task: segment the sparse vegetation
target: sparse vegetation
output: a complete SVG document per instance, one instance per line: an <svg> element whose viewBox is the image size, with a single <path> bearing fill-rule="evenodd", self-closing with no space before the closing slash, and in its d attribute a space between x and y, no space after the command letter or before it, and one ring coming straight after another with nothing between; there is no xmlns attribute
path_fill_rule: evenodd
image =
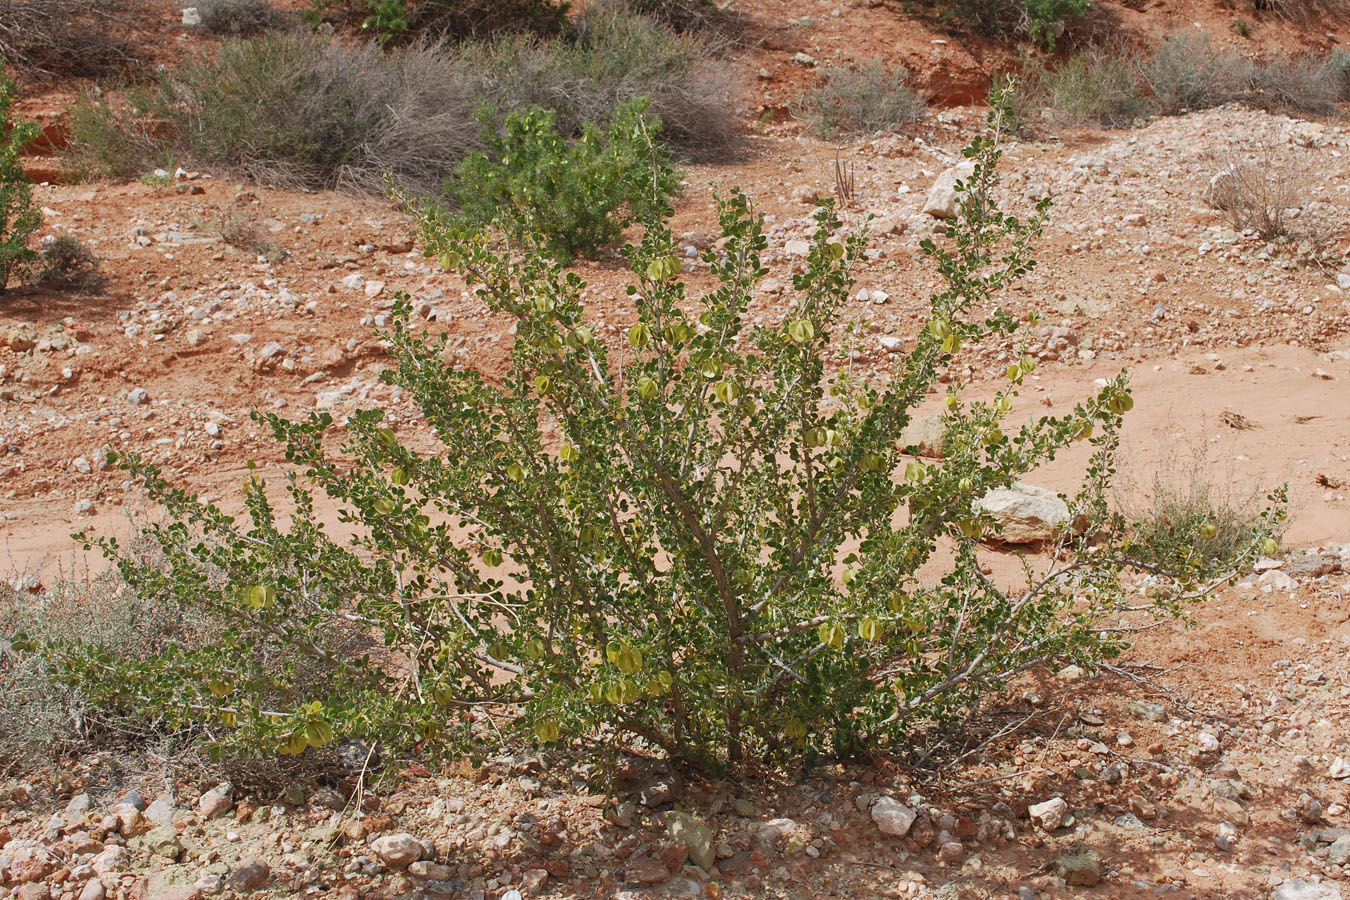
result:
<svg viewBox="0 0 1350 900"><path fill-rule="evenodd" d="M197 7L203 27L213 34L221 36L243 37L252 35L278 27L286 21L286 17L266 0L197 0Z"/></svg>
<svg viewBox="0 0 1350 900"><path fill-rule="evenodd" d="M10 112L16 89L14 82L4 72L3 60L0 60L0 130L0 190L0 294L4 293L8 281L12 275L23 275L37 254L30 246L30 238L42 223L42 211L32 201L32 187L19 162L21 149L38 135L36 124L23 120L10 121Z"/></svg>
<svg viewBox="0 0 1350 900"><path fill-rule="evenodd" d="M592 255L600 248L614 242L628 225L658 216L677 189L679 177L667 164L667 150L654 139L661 122L644 116L648 103L639 99L618 108L605 133L588 122L579 138L568 142L557 132L552 111L536 108L507 116L503 124L490 111L483 113L485 152L475 152L461 163L445 192L460 207L459 219L470 228L494 226L507 232L511 239L536 243L535 248L566 262L579 253Z"/></svg>
<svg viewBox="0 0 1350 900"><path fill-rule="evenodd" d="M924 101L911 89L905 85L903 73L889 73L880 63L874 63L863 69L827 69L823 84L808 92L801 98L794 114L806 121L812 133L823 139L832 139L840 135L895 130L918 119L924 112Z"/></svg>
<svg viewBox="0 0 1350 900"><path fill-rule="evenodd" d="M0 0L0 58L5 58L22 74L28 76L97 76L134 61L128 43L119 36L121 25L131 5L128 0Z"/></svg>
<svg viewBox="0 0 1350 900"><path fill-rule="evenodd" d="M1243 17L1239 16L1233 19L1231 25L1232 30L1238 35L1245 38L1250 36L1252 31L1252 25L1250 21Z"/></svg>
<svg viewBox="0 0 1350 900"><path fill-rule="evenodd" d="M114 540L91 535L139 596L188 606L218 623L206 640L127 660L80 641L15 636L16 651L35 654L98 707L141 711L173 727L203 727L213 749L298 754L351 737L380 742L383 748L479 756L498 743L514 748L573 740L656 749L707 769L752 762L755 766L902 746L925 723L969 720L986 694L1042 662L1095 664L1123 647L1111 625L1143 614L1170 615L1262 549L1281 511L1279 494L1246 541L1221 553L1185 553L1175 531L1121 533L1107 503L1124 414L1133 404L1124 373L1062 416L1040 416L1015 429L1008 421L1036 361L1017 353L992 399L970 402L948 383L941 464L901 456L896 439L965 343L1012 342L1020 323L991 301L1031 268L1048 201L1024 218L1004 214L994 201L1003 105L996 102L990 129L965 151L975 170L963 183L959 215L921 246L943 276L924 328L888 383L872 384L851 377L840 319L867 245L824 204L789 311L748 332L745 312L766 269L764 221L735 190L718 202L722 246L705 254L713 288L691 300L660 189L652 191L642 240L624 253L634 276L626 348L615 353L586 316L584 281L535 250L545 239L512 229L505 252L430 210L419 222L425 253L464 275L491 312L513 320L510 366L497 378L446 365L443 340L414 332L406 296L398 302L388 340L396 366L383 379L416 401L443 450L415 452L411 429L374 408L351 413L338 440L330 414L294 421L258 413L305 475L287 483L295 511L280 521L259 478L245 485L245 521L170 485L154 465L131 453L114 457L168 512L168 522L146 532L163 557L157 566L128 557ZM1008 592L983 574L979 540L1000 527L975 501L1082 440L1091 450L1082 488L1069 499L1077 530L1066 531L1043 572ZM310 491L326 492L357 537L349 544L327 534ZM1119 575L1137 566L1158 580L1145 611ZM334 637L354 634L384 643L334 652ZM655 185L675 178L657 155Z"/></svg>
<svg viewBox="0 0 1350 900"><path fill-rule="evenodd" d="M274 33L254 39L227 40L216 54L197 56L164 75L157 87L130 92L119 106L87 97L72 113L69 167L76 175L130 178L182 158L272 185L382 192L386 173L412 192L433 195L462 159L480 146L475 111L484 101L507 113L541 105L552 110L561 135L577 137L588 123L604 125L623 102L646 96L675 150L698 159L727 154L734 138L728 81L712 63L705 38L677 35L635 15L609 12L589 17L583 41L507 41L459 47L422 44L387 51L306 33Z"/></svg>
<svg viewBox="0 0 1350 900"><path fill-rule="evenodd" d="M238 212L233 212L222 217L208 226L208 230L219 234L225 244L274 264L282 261L289 255L272 234L254 217Z"/></svg>
<svg viewBox="0 0 1350 900"><path fill-rule="evenodd" d="M28 590L29 580L19 575L9 583L0 580L0 773L52 762L69 750L134 739L145 741L153 727L151 720L131 710L126 714L93 707L83 691L62 682L42 658L16 652L6 638L20 632L37 641L66 641L90 647L116 658L134 662L174 644L190 647L201 621L195 612L167 605L172 598L166 595L138 594L128 589L115 572L99 576L63 577L45 589Z"/></svg>
<svg viewBox="0 0 1350 900"><path fill-rule="evenodd" d="M1070 22L1084 19L1092 5L1090 0L936 0L938 13L944 21L986 35L1014 35L1028 38L1048 50L1053 51Z"/></svg>

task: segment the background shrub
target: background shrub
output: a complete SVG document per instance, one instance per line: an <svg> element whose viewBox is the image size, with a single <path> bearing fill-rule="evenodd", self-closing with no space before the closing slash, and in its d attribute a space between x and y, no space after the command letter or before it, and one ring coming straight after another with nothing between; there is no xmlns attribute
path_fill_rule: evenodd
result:
<svg viewBox="0 0 1350 900"><path fill-rule="evenodd" d="M252 35L278 27L286 21L286 17L266 0L196 0L203 27L213 35L239 37Z"/></svg>
<svg viewBox="0 0 1350 900"><path fill-rule="evenodd" d="M541 105L554 111L556 127L564 137L580 136L586 123L605 124L622 104L646 96L673 148L682 155L702 159L725 157L733 148L734 132L729 76L715 64L706 37L678 35L638 15L610 12L588 17L574 40L510 40L458 46L421 44L387 50L307 33L279 32L252 39L226 39L218 53L192 58L165 74L157 85L128 92L119 105L86 97L72 112L68 167L74 175L131 178L179 158L264 183L287 187L334 188L364 193L383 192L385 173L416 194L434 195L459 162L480 146L475 110L486 102L507 113Z"/></svg>
<svg viewBox="0 0 1350 900"><path fill-rule="evenodd" d="M1252 79L1253 65L1238 55L1216 49L1206 34L1189 31L1172 33L1162 40L1151 45L1140 63L1140 77L1154 110L1159 114L1170 115L1217 106L1240 99L1248 92Z"/></svg>
<svg viewBox="0 0 1350 900"><path fill-rule="evenodd" d="M0 54L23 75L90 76L103 74L121 65L134 62L130 44L120 35L126 15L134 8L129 0L0 0Z"/></svg>
<svg viewBox="0 0 1350 900"><path fill-rule="evenodd" d="M445 193L459 205L462 219L471 227L494 225L538 244L538 248L566 262L579 253L591 254L616 240L628 224L660 214L677 188L679 176L666 165L666 151L651 138L660 130L660 121L644 117L647 102L639 100L620 106L603 134L597 126L587 123L578 139L567 141L555 129L553 112L539 108L509 115L501 126L492 114L484 114L486 152L474 152L459 166Z"/></svg>
<svg viewBox="0 0 1350 900"><path fill-rule="evenodd" d="M3 60L0 60L0 166L0 293L4 292L11 275L22 275L36 254L29 245L30 236L41 226L42 212L32 202L32 187L19 162L19 154L23 147L38 136L39 131L34 123L22 120L10 121L10 111L15 92L15 83L4 73Z"/></svg>
<svg viewBox="0 0 1350 900"><path fill-rule="evenodd" d="M944 21L980 33L992 36L1014 35L1028 38L1047 49L1053 50L1070 21L1083 19L1091 8L1091 0L935 0L938 13Z"/></svg>
<svg viewBox="0 0 1350 900"><path fill-rule="evenodd" d="M1048 107L1053 120L1072 125L1093 124L1115 127L1127 126L1149 112L1149 101L1141 94L1136 75L1136 63L1132 58L1099 50L1090 50L1075 54L1054 68L1029 67L1025 82L1025 108L1029 111Z"/></svg>
<svg viewBox="0 0 1350 900"><path fill-rule="evenodd" d="M1325 115L1335 112L1341 95L1341 73L1335 57L1318 58L1309 53L1291 56L1276 56L1253 68L1250 103L1271 111L1289 111L1315 115Z"/></svg>
<svg viewBox="0 0 1350 900"><path fill-rule="evenodd" d="M325 413L297 422L259 413L305 476L287 484L296 512L280 524L259 479L245 486L246 520L236 520L165 482L158 470L133 455L119 461L167 510L169 522L149 532L167 564L135 565L112 540L96 539L140 596L170 596L220 620L209 641L128 662L74 642L15 637L16 650L36 654L101 705L145 709L182 728L210 723L214 745L295 754L355 736L397 748L480 755L498 741L515 748L573 739L641 745L713 770L728 763L759 765L898 747L925 722L957 722L1017 672L1048 661L1091 664L1122 649L1110 624L1136 620L1138 603L1118 574L1138 565L1157 577L1151 612L1166 616L1264 548L1282 497L1239 551L1212 560L1121 532L1107 502L1123 415L1132 404L1123 374L1063 416L1008 421L1034 360L1018 358L992 400L968 402L952 387L945 407L946 449L939 465L900 455L896 439L963 344L1007 340L1019 323L991 309L993 297L1030 268L1048 200L1027 217L1006 216L995 204L997 142L981 136L965 152L975 163L956 217L922 247L942 275L927 324L892 379L875 385L851 379L838 332L866 240L835 238L842 224L826 204L786 316L752 330L744 324L769 242L746 197L734 191L718 203L723 249L706 252L712 288L691 299L670 227L655 217L626 255L633 272L626 348L612 348L585 318L585 282L520 241L503 253L429 210L420 223L426 252L467 277L490 310L514 319L511 367L497 379L445 365L444 340L413 332L406 297L397 304L390 344L396 367L383 377L416 400L443 448L420 454L373 409L350 414L339 436ZM999 527L976 503L988 489L1005 486L1078 440L1092 448L1082 488L1069 501L1082 533L1065 533L1045 572L1008 592L982 574L979 539ZM339 544L316 518L311 489L334 499L357 538ZM384 649L331 650L328 624L384 641Z"/></svg>
<svg viewBox="0 0 1350 900"><path fill-rule="evenodd" d="M557 128L563 135L579 135L582 122L605 123L621 104L642 97L649 99L649 112L663 122L663 138L679 156L703 162L724 159L734 151L736 128L732 99L735 85L724 61L719 59L723 48L716 38L703 34L678 34L650 19L601 3L579 18L573 39L541 42L513 38L464 50L463 65L482 73L484 97L499 109L510 111L539 106L555 111Z"/></svg>
<svg viewBox="0 0 1350 900"><path fill-rule="evenodd" d="M920 118L924 110L924 102L916 93L905 85L902 73L889 74L879 62L861 70L832 68L825 71L825 83L806 93L800 100L794 114L806 121L811 132L822 139L832 139L841 134L853 134L895 130Z"/></svg>

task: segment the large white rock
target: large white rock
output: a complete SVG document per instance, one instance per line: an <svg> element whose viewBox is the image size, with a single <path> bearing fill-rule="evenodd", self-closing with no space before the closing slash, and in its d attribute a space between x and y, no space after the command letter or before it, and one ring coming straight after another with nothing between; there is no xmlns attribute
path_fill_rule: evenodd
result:
<svg viewBox="0 0 1350 900"><path fill-rule="evenodd" d="M1300 878L1295 878L1286 881L1276 887L1271 896L1272 900L1342 900L1342 893L1337 886L1325 882L1321 883L1310 882Z"/></svg>
<svg viewBox="0 0 1350 900"><path fill-rule="evenodd" d="M899 837L906 836L917 817L916 811L889 796L882 795L871 808L871 816L879 829L883 834Z"/></svg>
<svg viewBox="0 0 1350 900"><path fill-rule="evenodd" d="M1031 544L1055 539L1063 527L1070 521L1068 505L1054 492L1047 489L1015 482L1011 488L991 490L977 502L978 506L989 513L1001 526L1001 532L990 536L992 540L1010 544Z"/></svg>
<svg viewBox="0 0 1350 900"><path fill-rule="evenodd" d="M1055 797L1048 800L1028 807L1029 816L1037 825L1047 832L1056 830L1061 826L1068 810L1068 803L1062 797Z"/></svg>
<svg viewBox="0 0 1350 900"><path fill-rule="evenodd" d="M973 161L965 160L945 170L936 178L927 195L923 212L935 218L946 219L955 217L959 211L956 181L968 179L974 172L975 165Z"/></svg>

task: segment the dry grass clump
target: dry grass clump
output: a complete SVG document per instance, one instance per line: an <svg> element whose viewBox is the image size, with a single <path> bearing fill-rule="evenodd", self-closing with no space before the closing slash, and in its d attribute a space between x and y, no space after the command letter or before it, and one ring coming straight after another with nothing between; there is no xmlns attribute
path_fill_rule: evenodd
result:
<svg viewBox="0 0 1350 900"><path fill-rule="evenodd" d="M50 239L44 239L41 250L40 267L32 281L36 285L53 290L80 293L98 292L106 283L106 276L100 271L99 260L87 246L71 235L60 235Z"/></svg>
<svg viewBox="0 0 1350 900"><path fill-rule="evenodd" d="M923 99L905 84L903 73L889 73L881 64L875 62L863 69L834 68L826 70L824 83L802 96L793 114L805 120L812 133L823 139L832 139L842 134L856 134L895 130L920 118L926 108Z"/></svg>
<svg viewBox="0 0 1350 900"><path fill-rule="evenodd" d="M1248 156L1230 155L1225 166L1212 181L1206 198L1214 207L1225 212L1232 227L1238 231L1252 231L1268 242L1291 235L1291 212L1302 207L1306 199L1308 179L1306 166L1299 159L1292 160L1278 155L1269 147L1261 152Z"/></svg>

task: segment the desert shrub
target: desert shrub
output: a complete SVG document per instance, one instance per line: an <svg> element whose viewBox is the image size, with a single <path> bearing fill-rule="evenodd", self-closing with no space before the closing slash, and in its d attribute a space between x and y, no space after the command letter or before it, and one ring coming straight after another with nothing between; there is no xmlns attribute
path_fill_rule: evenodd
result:
<svg viewBox="0 0 1350 900"><path fill-rule="evenodd" d="M266 0L198 0L197 7L203 28L215 35L239 37L251 35L278 27L285 22L285 16Z"/></svg>
<svg viewBox="0 0 1350 900"><path fill-rule="evenodd" d="M594 0L588 4L588 10L605 5L616 6L652 18L681 32L707 30L725 34L737 30L733 10L736 0Z"/></svg>
<svg viewBox="0 0 1350 900"><path fill-rule="evenodd" d="M915 92L906 86L901 73L889 74L881 64L874 63L864 69L828 69L825 73L825 83L806 93L800 100L794 113L805 120L813 134L824 139L831 139L839 135L895 130L918 119L924 112L924 102Z"/></svg>
<svg viewBox="0 0 1350 900"><path fill-rule="evenodd" d="M1316 115L1324 115L1334 112L1341 95L1340 70L1334 57L1319 58L1310 54L1276 56L1253 68L1250 102L1254 105L1273 111L1290 111Z"/></svg>
<svg viewBox="0 0 1350 900"><path fill-rule="evenodd" d="M537 105L555 111L558 130L565 135L579 134L583 123L605 123L619 105L642 96L650 101L650 113L663 121L663 137L681 157L706 161L724 159L734 147L736 122L732 112L733 82L715 39L702 34L678 34L645 17L602 4L580 17L572 40L537 41L509 39L463 51L463 66L485 74L481 81L486 99L502 110L519 110Z"/></svg>
<svg viewBox="0 0 1350 900"><path fill-rule="evenodd" d="M559 34L566 28L568 4L559 0L313 0L308 16L312 22L329 21L348 26L357 26L383 44L415 40L470 39L483 40L509 33Z"/></svg>
<svg viewBox="0 0 1350 900"><path fill-rule="evenodd" d="M3 638L20 633L32 640L78 643L94 652L135 662L176 642L194 642L195 612L164 606L167 595L138 594L128 589L113 572L98 577L61 577L50 587L34 593L26 589L24 577L15 579L18 590L0 581L0 771L49 763L68 751L126 737L144 737L146 721L92 706L82 690L59 679L51 666L40 657L19 653Z"/></svg>
<svg viewBox="0 0 1350 900"><path fill-rule="evenodd" d="M67 112L68 142L61 152L61 161L65 176L74 182L100 177L111 177L130 181L158 168L172 171L181 153L169 138L166 118L156 112L161 108L160 94L155 85L132 84L117 100L104 93L82 92Z"/></svg>
<svg viewBox="0 0 1350 900"><path fill-rule="evenodd" d="M64 291L90 292L100 289L106 282L106 278L99 270L99 261L89 248L72 235L60 235L43 241L39 266L32 282L43 287Z"/></svg>
<svg viewBox="0 0 1350 900"><path fill-rule="evenodd" d="M473 153L459 165L455 177L446 185L446 194L459 205L461 219L470 229L493 225L515 235L528 235L539 242L540 249L566 262L579 253L591 254L616 240L624 228L636 221L649 219L667 205L678 186L678 175L666 165L667 151L651 137L660 130L659 120L645 118L646 100L637 100L619 107L604 134L596 125L586 124L580 137L569 142L557 132L552 111L536 108L507 116L501 125L490 111L484 114L486 151Z"/></svg>
<svg viewBox="0 0 1350 900"><path fill-rule="evenodd" d="M1028 103L1038 108L1049 107L1052 118L1073 125L1090 123L1114 127L1127 126L1148 113L1148 100L1141 95L1135 76L1135 65L1132 58L1097 50L1079 52L1054 68L1037 68L1031 70L1027 92Z"/></svg>
<svg viewBox="0 0 1350 900"><path fill-rule="evenodd" d="M1159 574L1151 611L1169 615L1210 578L1254 558L1266 530L1217 565L1118 532L1106 499L1129 392L1123 373L1065 415L1010 422L1032 360L1022 356L991 400L965 400L957 381L947 390L945 459L927 464L899 453L896 439L964 344L1014 342L1018 321L996 306L999 293L1029 269L1048 200L1028 216L1010 217L994 203L999 143L982 135L966 151L976 170L964 183L959 215L921 246L943 276L925 326L891 377L873 385L851 377L841 317L867 244L862 233L836 239L841 224L827 203L785 316L753 329L745 321L769 242L748 198L734 191L718 202L723 246L705 253L713 287L695 299L681 277L677 239L658 216L626 254L634 276L624 348L612 348L586 317L584 282L524 241L505 254L429 212L420 221L425 252L467 277L488 309L514 320L510 365L492 378L445 363L444 339L414 332L407 298L399 300L388 341L395 367L382 377L420 403L427 427L444 446L428 454L411 448L421 426L394 426L378 408L353 412L339 431L327 413L296 422L260 412L299 470L287 485L295 511L280 521L259 479L246 485L246 517L239 521L166 482L155 467L131 454L116 460L167 509L170 523L151 532L169 566L118 565L137 594L171 596L221 620L210 642L130 664L71 642L16 640L106 704L146 707L179 724L210 723L214 744L293 753L351 736L385 746L467 754L577 739L642 745L711 768L898 747L924 723L972 715L981 695L1047 659L1090 664L1120 651L1127 598L1118 573L1139 566ZM1083 487L1068 500L1081 530L1065 532L1045 571L1008 590L983 575L979 538L999 527L975 502L1078 441L1091 447ZM386 651L333 653L316 644L330 623L355 623ZM315 512L315 490L335 500L352 541L333 539ZM91 540L118 558L115 542Z"/></svg>
<svg viewBox="0 0 1350 900"><path fill-rule="evenodd" d="M11 275L22 275L36 255L28 242L41 223L42 217L41 209L33 204L32 187L19 162L19 156L23 147L38 136L39 131L34 123L23 120L10 121L10 111L15 92L15 83L4 73L3 60L0 60L0 293L4 292Z"/></svg>
<svg viewBox="0 0 1350 900"><path fill-rule="evenodd" d="M0 57L6 58L19 72L30 75L92 76L102 74L133 59L128 43L118 35L119 25L128 9L127 0L0 0Z"/></svg>
<svg viewBox="0 0 1350 900"><path fill-rule="evenodd" d="M1213 46L1206 34L1186 31L1172 33L1162 40L1151 45L1140 63L1140 78L1154 109L1158 114L1169 115L1217 106L1240 99L1247 94L1252 80L1252 64L1236 54L1222 51Z"/></svg>

